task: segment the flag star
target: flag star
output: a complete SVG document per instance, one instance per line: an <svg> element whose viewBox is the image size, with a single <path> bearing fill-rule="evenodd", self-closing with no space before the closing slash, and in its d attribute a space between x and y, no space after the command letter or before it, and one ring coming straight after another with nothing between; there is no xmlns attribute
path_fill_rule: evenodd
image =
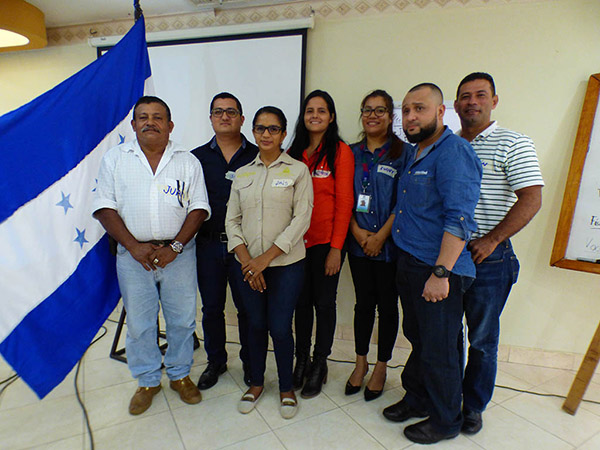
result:
<svg viewBox="0 0 600 450"><path fill-rule="evenodd" d="M95 185L96 185L92 190L92 192L95 192L97 188L98 180L99 179L95 178Z"/></svg>
<svg viewBox="0 0 600 450"><path fill-rule="evenodd" d="M119 135L119 144L125 143L124 142L125 138L126 137L120 134Z"/></svg>
<svg viewBox="0 0 600 450"><path fill-rule="evenodd" d="M85 229L81 230L80 230L77 228L76 227L77 236L74 240L74 242L78 242L80 244L80 248L82 248L84 244L89 242L85 237Z"/></svg>
<svg viewBox="0 0 600 450"><path fill-rule="evenodd" d="M61 191L62 198L61 201L56 204L56 206L64 207L64 211L65 215L66 215L69 208L73 208L69 200L70 196L70 194L66 195Z"/></svg>

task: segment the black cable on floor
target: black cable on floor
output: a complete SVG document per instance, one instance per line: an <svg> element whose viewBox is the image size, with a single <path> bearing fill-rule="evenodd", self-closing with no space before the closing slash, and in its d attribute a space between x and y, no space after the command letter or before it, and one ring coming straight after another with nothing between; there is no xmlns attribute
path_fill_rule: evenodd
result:
<svg viewBox="0 0 600 450"><path fill-rule="evenodd" d="M80 393L78 387L78 376L80 371L81 363L88 349L94 344L104 337L107 333L107 328L104 326L100 327L104 332L90 343L90 344L78 362L74 379L74 384L76 396L77 400L81 407L84 417L90 440L90 446L91 450L95 448L92 430L91 427L87 410L81 398Z"/></svg>

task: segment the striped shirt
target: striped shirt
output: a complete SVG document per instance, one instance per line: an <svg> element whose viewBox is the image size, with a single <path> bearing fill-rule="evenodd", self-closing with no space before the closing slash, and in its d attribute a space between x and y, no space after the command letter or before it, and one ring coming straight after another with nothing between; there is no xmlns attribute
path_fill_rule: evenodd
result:
<svg viewBox="0 0 600 450"><path fill-rule="evenodd" d="M517 200L516 191L523 188L544 184L533 141L527 136L498 126L494 121L490 126L480 133L471 143L483 166L483 174L480 197L475 210L475 219L478 225L478 230L473 235L473 239L484 236L497 226L504 218Z"/></svg>

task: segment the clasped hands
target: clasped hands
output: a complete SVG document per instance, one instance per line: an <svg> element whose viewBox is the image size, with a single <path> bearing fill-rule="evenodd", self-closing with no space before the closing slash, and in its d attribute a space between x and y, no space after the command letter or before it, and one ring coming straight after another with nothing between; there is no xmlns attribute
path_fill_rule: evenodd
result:
<svg viewBox="0 0 600 450"><path fill-rule="evenodd" d="M134 247L128 250L133 258L137 261L148 271L156 270L157 267L164 268L177 257L177 253L172 250L170 246L155 245L150 243L139 243Z"/></svg>

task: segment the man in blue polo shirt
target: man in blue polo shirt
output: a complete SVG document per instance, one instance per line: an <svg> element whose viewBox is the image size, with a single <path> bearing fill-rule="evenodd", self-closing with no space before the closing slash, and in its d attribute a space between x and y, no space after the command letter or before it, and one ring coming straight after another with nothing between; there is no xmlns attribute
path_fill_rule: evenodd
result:
<svg viewBox="0 0 600 450"><path fill-rule="evenodd" d="M226 298L226 288L235 268L233 254L227 252L227 237L224 223L231 185L236 170L254 160L259 149L248 141L241 133L244 118L240 101L230 93L224 92L216 95L212 100L210 106L210 119L215 135L208 143L191 151L200 161L204 169L206 185L212 212L211 220L206 222L196 237L197 265L198 284L202 302L204 343L208 359L208 365L198 381L198 386L200 390L208 389L217 383L219 375L227 370L226 336L224 311ZM240 355L243 365L245 383L249 386L249 376L247 338L247 320L240 294L234 283L229 282L233 300L238 312L239 339L241 344Z"/></svg>
<svg viewBox="0 0 600 450"><path fill-rule="evenodd" d="M462 377L457 343L462 324L462 296L475 277L475 267L465 244L477 228L474 218L474 210L478 200L482 173L481 164L469 142L453 134L443 123L445 109L441 90L433 83L423 83L412 88L405 97L402 106L403 128L408 140L415 145L408 157L407 167L399 180L392 237L399 250L397 273L397 285L403 310L403 332L413 347L402 374L402 381L406 394L402 400L384 410L384 416L392 421L402 422L414 417L428 417L428 419L406 427L403 434L413 442L428 444L455 437L459 434L463 420L461 411Z"/></svg>

